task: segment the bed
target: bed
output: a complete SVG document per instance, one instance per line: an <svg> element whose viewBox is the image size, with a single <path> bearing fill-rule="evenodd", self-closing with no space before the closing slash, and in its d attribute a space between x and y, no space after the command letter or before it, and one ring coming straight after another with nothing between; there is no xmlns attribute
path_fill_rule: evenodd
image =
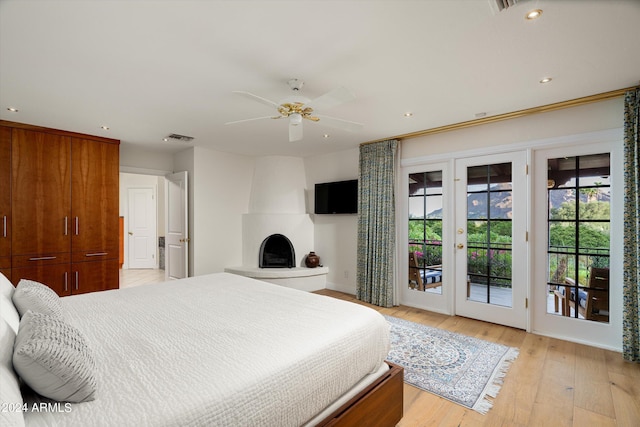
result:
<svg viewBox="0 0 640 427"><path fill-rule="evenodd" d="M219 273L145 286L60 298L66 320L83 334L95 360L96 399L86 402L51 406L54 402L24 389L22 395L26 408L38 407L43 401L47 410L22 412L25 426L115 426L206 426L395 425L402 416L402 369L385 362L389 347L389 326L377 311L353 303L291 289L227 273Z"/></svg>

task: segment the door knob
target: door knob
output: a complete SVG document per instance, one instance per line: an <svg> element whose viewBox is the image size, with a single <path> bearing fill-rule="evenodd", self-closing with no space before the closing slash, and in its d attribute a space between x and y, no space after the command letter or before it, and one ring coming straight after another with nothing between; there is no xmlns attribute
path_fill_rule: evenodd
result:
<svg viewBox="0 0 640 427"><path fill-rule="evenodd" d="M129 235L133 235L133 232L128 232Z"/></svg>
<svg viewBox="0 0 640 427"><path fill-rule="evenodd" d="M457 246L458 249L463 249L464 247L465 246L461 243L458 243Z"/></svg>

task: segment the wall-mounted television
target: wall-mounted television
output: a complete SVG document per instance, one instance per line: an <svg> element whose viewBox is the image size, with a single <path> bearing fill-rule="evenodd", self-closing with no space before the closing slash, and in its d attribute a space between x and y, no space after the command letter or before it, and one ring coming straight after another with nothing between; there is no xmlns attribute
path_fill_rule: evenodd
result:
<svg viewBox="0 0 640 427"><path fill-rule="evenodd" d="M357 213L358 191L358 179L350 180L315 184L315 205L314 214L352 214Z"/></svg>

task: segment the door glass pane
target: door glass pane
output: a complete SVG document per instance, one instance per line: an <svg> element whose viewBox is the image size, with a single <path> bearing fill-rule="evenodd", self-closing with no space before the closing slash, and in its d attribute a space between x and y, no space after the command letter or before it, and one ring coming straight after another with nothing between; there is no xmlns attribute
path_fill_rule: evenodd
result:
<svg viewBox="0 0 640 427"><path fill-rule="evenodd" d="M409 267L409 289L419 292L426 292L438 294L442 294L442 229L443 207L442 184L442 171L430 171L432 172L414 173L409 175Z"/></svg>
<svg viewBox="0 0 640 427"><path fill-rule="evenodd" d="M609 153L548 160L548 187L547 191L549 205L548 234L549 238L548 253L549 280L546 285L548 294L547 307L548 313L601 322L609 322L609 267L610 245L610 204L611 186Z"/></svg>
<svg viewBox="0 0 640 427"><path fill-rule="evenodd" d="M512 275L512 178L511 163L467 167L468 180L467 193L467 298L473 301L512 307L512 289L511 285Z"/></svg>

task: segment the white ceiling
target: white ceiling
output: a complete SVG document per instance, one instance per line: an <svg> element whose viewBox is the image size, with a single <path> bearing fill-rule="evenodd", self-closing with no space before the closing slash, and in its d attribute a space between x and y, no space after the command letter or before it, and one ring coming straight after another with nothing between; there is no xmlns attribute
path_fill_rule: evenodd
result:
<svg viewBox="0 0 640 427"><path fill-rule="evenodd" d="M356 147L360 143L474 119L476 113L499 114L637 85L640 79L640 0L525 0L499 13L489 0L360 1L118 1L0 0L0 115L2 119L115 138L147 149L177 151L186 145L162 142L167 134L176 133L195 137L193 145L242 154L307 156ZM362 132L348 133L305 120L303 141L289 143L286 120L266 120L226 126L225 122L274 114L267 106L231 93L243 89L277 102L291 94L287 82L292 77L305 81L301 94L312 99L339 86L346 86L358 99L323 112L327 115L364 124ZM544 10L541 19L526 22L525 13L534 7ZM538 81L548 75L554 79L544 86ZM8 112L7 107L18 107L19 113ZM403 117L410 110L414 117Z"/></svg>

